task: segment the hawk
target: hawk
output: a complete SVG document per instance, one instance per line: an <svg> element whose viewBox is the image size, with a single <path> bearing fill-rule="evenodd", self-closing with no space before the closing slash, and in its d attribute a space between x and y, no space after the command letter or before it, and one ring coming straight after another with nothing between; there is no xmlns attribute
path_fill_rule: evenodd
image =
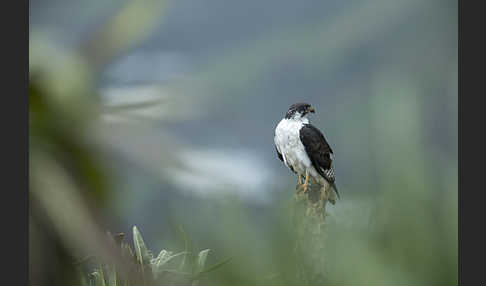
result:
<svg viewBox="0 0 486 286"><path fill-rule="evenodd" d="M278 124L275 130L274 141L278 157L288 168L298 176L298 192L303 189L304 193L307 191L309 179L321 186L321 191L333 205L335 203L334 195L330 189L334 190L339 199L339 194L335 182L333 163L333 152L323 135L317 128L310 124L306 114L316 112L311 105L306 103L297 103L290 106L285 116ZM303 183L302 178L305 178Z"/></svg>

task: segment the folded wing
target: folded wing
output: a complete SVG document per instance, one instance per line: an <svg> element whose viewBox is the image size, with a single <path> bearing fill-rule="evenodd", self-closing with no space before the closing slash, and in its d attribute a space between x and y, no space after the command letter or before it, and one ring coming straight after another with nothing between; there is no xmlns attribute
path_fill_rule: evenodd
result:
<svg viewBox="0 0 486 286"><path fill-rule="evenodd" d="M334 174L334 170L332 164L332 156L333 152L331 148L325 139L323 135L317 128L310 124L305 124L300 130L300 139L305 148L306 152L314 167L320 175L326 179L329 183L333 184L335 180Z"/></svg>

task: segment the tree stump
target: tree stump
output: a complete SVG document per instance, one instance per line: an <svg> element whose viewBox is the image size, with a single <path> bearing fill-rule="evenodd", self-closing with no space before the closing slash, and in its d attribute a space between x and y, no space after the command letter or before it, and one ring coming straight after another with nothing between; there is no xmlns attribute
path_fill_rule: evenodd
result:
<svg viewBox="0 0 486 286"><path fill-rule="evenodd" d="M296 193L294 197L293 218L293 223L296 233L296 237L294 250L297 263L297 279L304 285L322 285L326 283L325 274L327 269L325 252L326 242L326 223L325 225L327 197L321 193L321 186L314 182L310 182L306 193L296 187Z"/></svg>

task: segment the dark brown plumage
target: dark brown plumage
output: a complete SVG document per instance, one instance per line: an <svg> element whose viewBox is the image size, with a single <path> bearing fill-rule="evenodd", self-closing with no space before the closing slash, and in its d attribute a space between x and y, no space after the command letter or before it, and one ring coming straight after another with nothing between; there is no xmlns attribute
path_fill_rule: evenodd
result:
<svg viewBox="0 0 486 286"><path fill-rule="evenodd" d="M309 124L304 124L300 131L300 139L305 148L307 154L317 172L322 176L329 182L336 192L339 199L339 194L336 187L334 183L335 182L334 171L332 164L332 156L333 152L331 148L325 139L322 133L317 128L312 125L308 123Z"/></svg>

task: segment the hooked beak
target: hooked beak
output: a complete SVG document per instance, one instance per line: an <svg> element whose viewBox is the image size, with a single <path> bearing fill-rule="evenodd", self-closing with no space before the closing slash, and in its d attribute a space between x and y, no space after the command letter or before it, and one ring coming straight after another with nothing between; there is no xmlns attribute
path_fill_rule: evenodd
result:
<svg viewBox="0 0 486 286"><path fill-rule="evenodd" d="M313 107L309 107L308 110L308 112L313 113L315 113L315 109Z"/></svg>

